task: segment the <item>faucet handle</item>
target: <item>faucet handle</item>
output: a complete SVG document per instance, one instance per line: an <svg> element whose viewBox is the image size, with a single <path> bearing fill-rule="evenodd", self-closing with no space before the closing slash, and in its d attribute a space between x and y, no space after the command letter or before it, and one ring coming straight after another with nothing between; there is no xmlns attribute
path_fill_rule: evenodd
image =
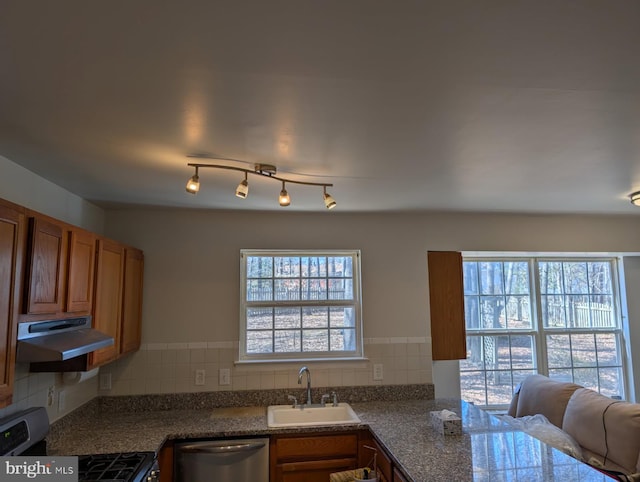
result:
<svg viewBox="0 0 640 482"><path fill-rule="evenodd" d="M321 397L321 405L324 406L325 406L326 402L330 397L330 395L328 394L323 394Z"/></svg>
<svg viewBox="0 0 640 482"><path fill-rule="evenodd" d="M331 392L332 402L332 406L337 407L338 405L338 400L337 395L335 391L333 391Z"/></svg>
<svg viewBox="0 0 640 482"><path fill-rule="evenodd" d="M292 408L295 408L298 403L296 397L292 395L287 395L288 400L292 400L293 401Z"/></svg>

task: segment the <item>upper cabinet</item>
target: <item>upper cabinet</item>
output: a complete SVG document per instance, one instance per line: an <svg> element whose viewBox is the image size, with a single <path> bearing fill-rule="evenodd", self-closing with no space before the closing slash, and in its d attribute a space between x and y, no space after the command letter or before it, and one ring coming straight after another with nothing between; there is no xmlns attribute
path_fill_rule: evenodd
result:
<svg viewBox="0 0 640 482"><path fill-rule="evenodd" d="M62 311L63 304L66 248L65 244L66 238L65 231L62 225L40 217L29 217L29 235L27 267L27 290L25 302L25 313L30 314L54 314Z"/></svg>
<svg viewBox="0 0 640 482"><path fill-rule="evenodd" d="M144 256L142 251L134 248L125 248L125 257L122 318L121 345L121 354L128 353L139 349L141 341L142 298L144 263Z"/></svg>
<svg viewBox="0 0 640 482"><path fill-rule="evenodd" d="M25 305L24 313L28 315L44 315L51 317L68 312L74 316L91 314L93 303L96 239L91 232L30 212L29 223L27 271Z"/></svg>
<svg viewBox="0 0 640 482"><path fill-rule="evenodd" d="M70 233L69 240L68 273L68 280L66 302L66 311L73 313L91 313L93 305L93 300L95 268L96 238L94 234L90 232L77 229L73 229Z"/></svg>
<svg viewBox="0 0 640 482"><path fill-rule="evenodd" d="M457 252L429 251L428 256L429 290L432 348L432 360L453 360L466 358L466 338L464 314L464 297L461 253Z"/></svg>
<svg viewBox="0 0 640 482"><path fill-rule="evenodd" d="M24 208L0 201L0 408L5 407L11 404L13 387L17 325L21 295L23 260L26 241L26 229Z"/></svg>
<svg viewBox="0 0 640 482"><path fill-rule="evenodd" d="M93 352L91 358L91 366L98 366L116 359L120 352L122 317L122 308L124 277L125 248L118 243L104 239L98 239L96 289L93 319L94 323L94 328L114 338L114 345Z"/></svg>

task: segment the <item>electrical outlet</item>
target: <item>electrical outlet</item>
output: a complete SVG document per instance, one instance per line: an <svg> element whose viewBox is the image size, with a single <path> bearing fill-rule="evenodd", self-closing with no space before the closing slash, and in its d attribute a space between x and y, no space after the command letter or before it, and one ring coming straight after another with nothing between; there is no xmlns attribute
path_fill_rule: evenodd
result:
<svg viewBox="0 0 640 482"><path fill-rule="evenodd" d="M205 385L205 370L203 369L197 369L195 372L195 385Z"/></svg>
<svg viewBox="0 0 640 482"><path fill-rule="evenodd" d="M373 379L376 380L383 380L383 365L381 364L374 364L373 367Z"/></svg>
<svg viewBox="0 0 640 482"><path fill-rule="evenodd" d="M230 369L228 368L221 368L219 371L219 385L229 385L231 384L231 380Z"/></svg>
<svg viewBox="0 0 640 482"><path fill-rule="evenodd" d="M107 373L103 374L100 374L99 385L100 390L111 390L112 386L111 375L111 373Z"/></svg>
<svg viewBox="0 0 640 482"><path fill-rule="evenodd" d="M47 398L47 406L49 407L53 406L55 399L55 385L54 387L53 385L48 387Z"/></svg>
<svg viewBox="0 0 640 482"><path fill-rule="evenodd" d="M60 390L58 394L58 412L60 413L65 411L66 407L66 391L64 390Z"/></svg>

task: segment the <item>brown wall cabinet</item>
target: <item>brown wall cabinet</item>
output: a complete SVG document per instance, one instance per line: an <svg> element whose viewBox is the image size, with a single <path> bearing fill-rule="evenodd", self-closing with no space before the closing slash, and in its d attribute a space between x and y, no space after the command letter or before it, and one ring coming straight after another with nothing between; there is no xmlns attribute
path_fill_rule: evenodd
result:
<svg viewBox="0 0 640 482"><path fill-rule="evenodd" d="M12 401L14 374L17 325L22 293L22 274L24 254L24 249L26 242L26 216L23 208L0 200L0 408L8 406Z"/></svg>
<svg viewBox="0 0 640 482"><path fill-rule="evenodd" d="M96 238L94 234L90 232L77 229L72 229L69 234L69 246L66 307L66 311L72 313L77 313L90 314L93 306L93 301L95 270Z"/></svg>
<svg viewBox="0 0 640 482"><path fill-rule="evenodd" d="M94 328L113 337L115 341L113 345L93 352L90 358L91 368L116 360L120 352L123 289L124 281L124 270L125 250L123 246L118 243L104 239L98 239L96 286L93 320Z"/></svg>
<svg viewBox="0 0 640 482"><path fill-rule="evenodd" d="M454 360L466 358L466 336L464 314L464 299L462 265L462 255L457 252L449 252L429 251L428 256L429 289L432 348L432 360Z"/></svg>

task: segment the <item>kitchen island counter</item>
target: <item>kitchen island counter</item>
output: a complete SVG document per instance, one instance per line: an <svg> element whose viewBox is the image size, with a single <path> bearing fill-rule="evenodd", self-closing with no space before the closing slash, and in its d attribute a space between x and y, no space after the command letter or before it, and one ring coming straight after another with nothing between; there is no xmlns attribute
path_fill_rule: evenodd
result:
<svg viewBox="0 0 640 482"><path fill-rule="evenodd" d="M486 481L509 480L546 481L551 480L576 481L611 481L605 475L522 432L506 426L499 419L467 403L452 399L394 401L351 403L363 423L357 425L274 429L267 426L266 407L246 407L188 410L121 411L81 410L67 420L53 425L48 441L49 453L60 455L140 451L158 451L166 441L180 439L238 437L289 433L341 431L368 427L407 479L415 482L438 481ZM429 411L450 409L462 417L463 435L442 435L433 429L430 423Z"/></svg>

